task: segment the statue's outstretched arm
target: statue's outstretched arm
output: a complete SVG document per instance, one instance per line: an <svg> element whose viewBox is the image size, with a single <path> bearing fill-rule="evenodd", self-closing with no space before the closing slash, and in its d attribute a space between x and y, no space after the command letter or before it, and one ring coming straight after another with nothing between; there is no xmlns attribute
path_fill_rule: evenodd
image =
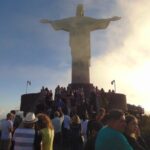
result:
<svg viewBox="0 0 150 150"><path fill-rule="evenodd" d="M40 23L46 24L50 24L55 30L63 30L68 32L69 30L70 24L69 23L70 19L55 20L54 21L46 19L42 19L41 18Z"/></svg>
<svg viewBox="0 0 150 150"><path fill-rule="evenodd" d="M121 19L121 17L115 16L111 18L108 19L111 21L116 21Z"/></svg>
<svg viewBox="0 0 150 150"><path fill-rule="evenodd" d="M42 19L41 18L40 23L45 23L43 24L50 23L51 25L52 21L47 19Z"/></svg>

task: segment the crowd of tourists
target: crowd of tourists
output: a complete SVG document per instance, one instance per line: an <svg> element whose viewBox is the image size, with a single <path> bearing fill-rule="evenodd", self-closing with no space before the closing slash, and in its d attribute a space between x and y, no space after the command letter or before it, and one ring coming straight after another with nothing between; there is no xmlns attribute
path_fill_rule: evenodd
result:
<svg viewBox="0 0 150 150"><path fill-rule="evenodd" d="M116 109L108 111L101 107L96 111L93 107L89 109L85 109L89 107L79 106L81 107L71 107L80 105L81 101L72 102L72 106L66 108L66 103L62 100L63 94L65 90L61 89L57 86L54 98L55 102L53 107L50 107L53 95L51 91L42 87L41 91L47 95L45 101L48 108L46 112L45 109L40 109L35 112L30 112L22 113L18 111L17 113L13 112L8 113L6 117L2 122L1 127L1 135L0 150L149 150L148 146L144 140L141 135L140 130L138 123L138 119L134 116L130 114L126 114L121 110ZM85 101L84 93L81 89L75 92L78 99ZM69 95L73 95L71 90Z"/></svg>
<svg viewBox="0 0 150 150"><path fill-rule="evenodd" d="M106 95L110 95L108 93L113 94L114 92L115 91L110 91L106 93L103 89L100 90L96 87L91 88L90 90L86 90L86 92L83 88L73 89L68 86L67 88L63 87L61 87L58 85L55 90L55 94L53 96L52 90L50 90L46 87L47 88L42 87L40 94L42 98L42 102L41 100L37 105L37 109L36 107L35 113L43 112L51 116L52 119L54 117L50 115L53 115L56 110L60 107L61 107L63 111L65 110L69 114L73 111L77 112L80 117L87 110L89 115L92 111L98 112L98 105L100 105L96 102L98 102L97 97L100 97L103 102L106 103ZM80 109L81 108L83 109Z"/></svg>
<svg viewBox="0 0 150 150"><path fill-rule="evenodd" d="M127 115L125 118L125 114L120 110L113 110L106 114L104 108L100 108L98 115L94 111L89 119L88 114L83 114L81 119L77 114L73 114L69 115L62 112L61 107L55 112L53 120L47 115L43 113L40 113L36 115L32 112L28 112L24 118L20 120L20 123L16 127L14 116L10 113L7 114L7 118L2 122L1 141L0 149L3 150L49 150L110 150L148 150L147 145L141 136L139 127L138 126L138 119L132 115ZM16 113L16 119L21 116L18 117Z"/></svg>

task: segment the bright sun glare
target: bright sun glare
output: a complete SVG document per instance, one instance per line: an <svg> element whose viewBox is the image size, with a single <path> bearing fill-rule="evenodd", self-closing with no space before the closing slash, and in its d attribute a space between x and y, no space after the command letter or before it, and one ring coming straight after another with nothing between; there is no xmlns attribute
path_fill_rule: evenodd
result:
<svg viewBox="0 0 150 150"><path fill-rule="evenodd" d="M149 69L150 65L150 61L149 57L150 53L150 40L149 42L150 36L150 23L148 19L147 21L143 22L142 23L140 28L137 28L137 34L136 32L137 39L136 43L137 42L135 47L138 49L138 58L135 59L138 60L138 64L137 64L136 68L131 75L132 76L131 79L133 80L129 81L132 83L133 87L137 93L137 95L139 98L140 99L141 97L141 100L139 100L141 104L145 109L147 111L149 111L150 109L150 104L148 103L150 96L149 97L150 85L150 71Z"/></svg>

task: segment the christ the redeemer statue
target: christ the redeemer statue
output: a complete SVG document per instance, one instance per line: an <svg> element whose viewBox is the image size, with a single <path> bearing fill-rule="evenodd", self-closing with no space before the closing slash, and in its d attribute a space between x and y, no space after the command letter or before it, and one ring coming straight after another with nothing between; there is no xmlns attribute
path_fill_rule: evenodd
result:
<svg viewBox="0 0 150 150"><path fill-rule="evenodd" d="M71 48L72 62L72 84L81 83L81 84L84 83L89 84L90 82L90 75L89 70L91 53L90 46L90 32L95 30L108 28L107 27L111 21L115 21L121 19L121 18L116 16L111 18L103 19L97 19L89 17L84 16L83 4L79 4L77 7L76 12L76 16L67 18L64 19L51 21L52 20L43 19L39 22L44 23L46 23L51 24L54 29L57 30L63 30L70 33L70 39L69 44Z"/></svg>

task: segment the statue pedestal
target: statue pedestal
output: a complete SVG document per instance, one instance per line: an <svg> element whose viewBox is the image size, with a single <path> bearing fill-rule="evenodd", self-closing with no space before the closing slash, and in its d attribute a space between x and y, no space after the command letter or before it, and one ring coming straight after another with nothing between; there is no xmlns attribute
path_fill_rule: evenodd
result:
<svg viewBox="0 0 150 150"><path fill-rule="evenodd" d="M85 99L89 106L94 106L96 112L97 111L98 113L99 108L102 107L103 107L108 111L112 109L121 109L125 111L127 111L126 95L119 93L107 92L97 89L97 91L95 94L95 87L90 83L70 83L67 88L71 88L73 90L79 89L83 89ZM30 94L25 94L21 96L21 101L20 110L26 112L37 112L39 111L44 112L48 111L45 109L47 109L45 101L45 96L42 95L44 94L38 93L28 93ZM82 105L80 108L82 109ZM53 102L54 104L54 101L50 101ZM70 99L70 97L67 98Z"/></svg>
<svg viewBox="0 0 150 150"><path fill-rule="evenodd" d="M84 60L80 61L82 60L78 60L78 62L72 62L72 84L77 84L72 86L74 87L79 87L77 86L81 87L79 86L83 87L82 86L84 87L89 86L90 82L89 63L87 58L86 60L82 61Z"/></svg>

